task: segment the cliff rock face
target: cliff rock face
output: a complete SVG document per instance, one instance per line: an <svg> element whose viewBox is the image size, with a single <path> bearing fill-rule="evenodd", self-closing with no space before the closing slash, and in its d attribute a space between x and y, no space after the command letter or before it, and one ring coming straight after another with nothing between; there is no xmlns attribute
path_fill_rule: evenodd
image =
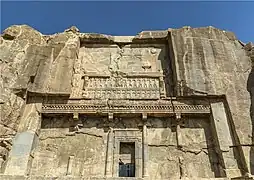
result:
<svg viewBox="0 0 254 180"><path fill-rule="evenodd" d="M210 120L207 116L198 119L190 118L186 121L188 125L182 125L181 136L184 145L179 145L179 133L172 124L166 126L164 120L151 118L154 123L148 130L147 141L150 156L149 165L141 165L144 170L135 172L141 174L146 172L146 168L151 169L149 175L150 179L163 179L183 177L196 178L237 177L229 173L228 166L239 170L241 175L254 174L254 112L253 108L254 98L254 47L252 43L244 44L239 41L233 33L211 27L197 28L185 27L178 29L170 29L163 31L144 31L133 37L122 37L91 33L80 33L76 27L72 27L61 33L50 35L45 35L26 25L14 25L4 30L0 38L0 146L0 174L16 174L11 171L15 148L20 147L15 145L20 143L21 132L34 131L36 138L32 137L33 145L37 136L40 142L37 146L31 145L26 163L28 170L16 175L40 175L63 176L63 169L67 169L67 175L71 172L70 167L73 161L61 155L67 151L76 152L79 163L85 159L86 168L75 163L75 176L84 176L89 174L100 177L104 177L104 162L97 158L108 158L108 150L102 153L99 151L110 146L104 143L109 139L111 131L104 132L99 125L105 123L97 119L87 120L82 126L87 125L82 132L75 136L62 134L67 133L72 120L77 118L76 112L70 116L58 117L46 115L40 120L42 112L41 107L38 103L47 104L48 100L54 97L51 102L58 104L67 104L71 101L87 99L91 100L95 99L94 103L100 105L105 102L99 99L107 99L106 105L109 106L108 96L100 91L101 98L93 90L84 92L86 83L90 83L86 75L90 73L95 82L91 87L102 84L105 78L111 77L117 83L119 78L127 83L130 78L143 77L142 81L135 81L149 86L149 82L154 82L155 90L158 77L158 87L163 88L153 94L137 94L126 98L120 93L114 99L131 99L131 103L134 99L142 100L161 99L166 100L170 99L172 104L174 98L182 102L198 104L200 99L209 105L213 112L209 112L215 120L217 115L221 117L220 111L213 110L218 99L223 103L223 114L225 110L227 125L229 132L223 140L224 126L217 127L215 122L215 130L209 127ZM114 124L113 128L140 128L140 120L131 121L127 119L125 123ZM46 166L42 159L47 156L48 148L51 153L53 166ZM198 162L206 164L204 171L196 172L194 167L202 169L200 164L192 162L194 158ZM216 136L221 152L206 146L216 146L215 140L211 140ZM137 142L144 141L144 134L137 134ZM228 142L227 137L232 143L225 147L220 142ZM111 170L107 164L105 168L106 177ZM163 163L166 169L173 169L169 173L164 169L159 168ZM209 138L200 137L199 134L206 134ZM204 127L204 132L194 128ZM87 149L80 148L79 143ZM194 148L196 142L199 150ZM32 155L33 163L29 162ZM174 117L179 115L174 111ZM98 75L102 78L97 81ZM55 162L54 158L61 160ZM87 154L81 154L84 150ZM168 157L168 151L172 152ZM70 110L69 114L74 113ZM152 77L153 81L148 79ZM185 99L194 99L190 101Z"/></svg>
<svg viewBox="0 0 254 180"><path fill-rule="evenodd" d="M232 134L234 137L234 142L233 146L241 146L244 154L251 162L245 162L248 167L253 166L254 160L253 149L253 118L251 121L250 114L252 109L249 91L251 93L253 85L253 71L252 67L253 59L253 48L252 44L245 45L236 39L233 33L220 30L212 27L200 28L196 28L184 27L183 29L171 30L171 35L173 54L175 61L176 72L175 81L182 84L182 91L183 95L225 95L228 105L230 125L232 126Z"/></svg>
<svg viewBox="0 0 254 180"><path fill-rule="evenodd" d="M19 124L20 118L23 112L25 101L27 91L46 94L51 93L67 94L70 93L73 64L73 58L76 57L76 51L78 44L78 36L67 33L62 33L49 36L44 36L41 33L26 25L15 25L5 29L1 36L0 47L0 64L1 76L0 80L1 94L0 98L1 108L0 136L1 138L1 155L5 161L8 153L12 144L12 140L16 133ZM66 76L61 76L64 71Z"/></svg>

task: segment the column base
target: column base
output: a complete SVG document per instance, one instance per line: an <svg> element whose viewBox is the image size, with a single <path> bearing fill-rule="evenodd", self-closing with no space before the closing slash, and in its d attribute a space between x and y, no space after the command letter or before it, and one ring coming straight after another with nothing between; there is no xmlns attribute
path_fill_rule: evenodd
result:
<svg viewBox="0 0 254 180"><path fill-rule="evenodd" d="M241 173L240 169L224 169L224 171L226 175L226 177L231 178L241 177L242 174Z"/></svg>
<svg viewBox="0 0 254 180"><path fill-rule="evenodd" d="M149 175L143 175L142 179L145 180L149 180Z"/></svg>
<svg viewBox="0 0 254 180"><path fill-rule="evenodd" d="M244 176L240 177L232 178L232 180L254 180L254 176Z"/></svg>

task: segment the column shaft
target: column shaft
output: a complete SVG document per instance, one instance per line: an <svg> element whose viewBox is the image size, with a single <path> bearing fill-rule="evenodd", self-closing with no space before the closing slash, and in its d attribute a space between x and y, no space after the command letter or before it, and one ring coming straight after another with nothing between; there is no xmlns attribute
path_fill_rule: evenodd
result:
<svg viewBox="0 0 254 180"><path fill-rule="evenodd" d="M147 127L146 123L144 123L143 128L143 134L142 132L143 138L143 177L147 177L148 175L148 149L147 134Z"/></svg>
<svg viewBox="0 0 254 180"><path fill-rule="evenodd" d="M112 164L113 154L113 131L111 128L108 133L107 149L107 153L106 158L107 156L106 163L106 177L112 177L112 170L113 162Z"/></svg>

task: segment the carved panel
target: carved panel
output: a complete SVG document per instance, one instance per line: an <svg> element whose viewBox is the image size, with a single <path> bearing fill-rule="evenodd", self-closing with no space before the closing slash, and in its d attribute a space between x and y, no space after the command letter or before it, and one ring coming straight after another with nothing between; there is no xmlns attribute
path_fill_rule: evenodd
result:
<svg viewBox="0 0 254 180"><path fill-rule="evenodd" d="M160 87L159 78L137 77L112 78L106 77L90 77L85 79L83 97L90 99L159 99L160 97Z"/></svg>
<svg viewBox="0 0 254 180"><path fill-rule="evenodd" d="M93 44L88 44L80 48L79 57L84 77L84 85L82 93L82 97L86 99L159 99L160 97L164 98L166 94L165 85L163 77L164 62L168 62L166 51L167 47L163 44L138 44L126 45L122 47L115 45Z"/></svg>

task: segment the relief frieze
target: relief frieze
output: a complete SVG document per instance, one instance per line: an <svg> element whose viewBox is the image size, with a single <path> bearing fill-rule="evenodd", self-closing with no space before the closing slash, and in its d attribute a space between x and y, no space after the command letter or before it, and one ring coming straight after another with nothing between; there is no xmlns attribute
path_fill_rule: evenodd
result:
<svg viewBox="0 0 254 180"><path fill-rule="evenodd" d="M160 97L160 82L159 78L133 77L123 77L119 78L105 77L90 77L85 79L83 92L83 96L84 98L93 99L159 99Z"/></svg>

